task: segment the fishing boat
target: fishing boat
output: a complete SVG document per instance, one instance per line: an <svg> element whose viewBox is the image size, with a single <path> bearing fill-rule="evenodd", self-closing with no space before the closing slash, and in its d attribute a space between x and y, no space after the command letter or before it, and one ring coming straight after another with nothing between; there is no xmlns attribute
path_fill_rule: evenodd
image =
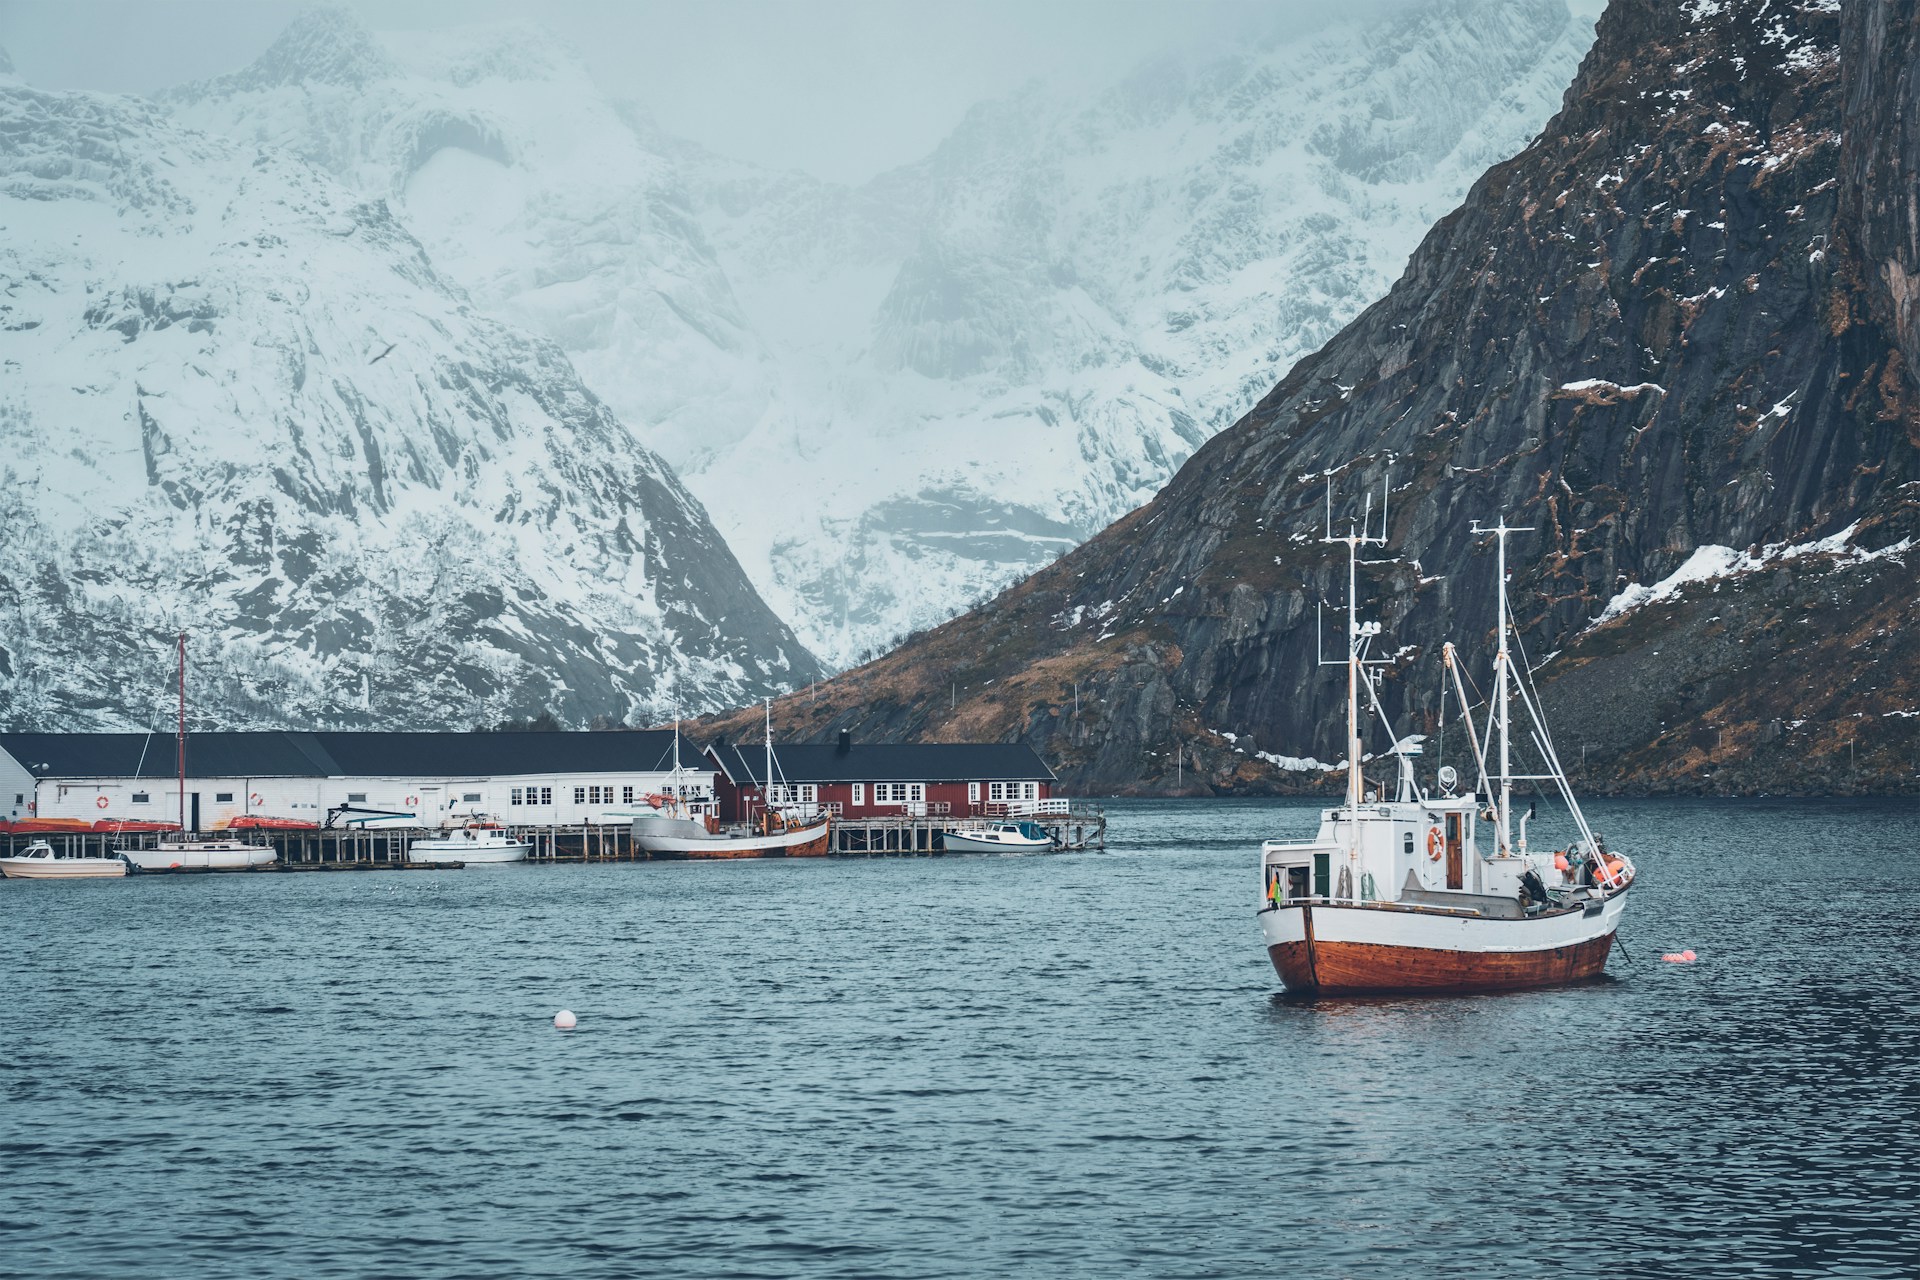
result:
<svg viewBox="0 0 1920 1280"><path fill-rule="evenodd" d="M651 810L633 818L631 832L635 848L656 857L698 859L823 856L830 852L832 819L828 814L768 804L749 820L724 824L712 813L700 813L687 799L688 789L681 781L679 725L676 720L671 784L667 792L646 797ZM771 794L772 780L778 773L778 759L771 742L770 701L767 708L763 794Z"/></svg>
<svg viewBox="0 0 1920 1280"><path fill-rule="evenodd" d="M823 814L813 819L772 813L755 822L728 824L663 813L635 818L631 833L636 847L656 857L700 859L823 856L829 852L831 818Z"/></svg>
<svg viewBox="0 0 1920 1280"><path fill-rule="evenodd" d="M271 847L234 838L210 839L160 841L153 849L128 849L121 852L140 871L234 870L271 865L278 856Z"/></svg>
<svg viewBox="0 0 1920 1280"><path fill-rule="evenodd" d="M943 847L950 852L1011 853L1028 853L1050 851L1054 846L1054 839L1041 827L1032 821L1009 821L961 828L944 832L942 836Z"/></svg>
<svg viewBox="0 0 1920 1280"><path fill-rule="evenodd" d="M439 836L411 841L408 850L408 861L415 863L512 863L526 860L533 848L529 842L518 840L503 828L492 823L474 823L446 831Z"/></svg>
<svg viewBox="0 0 1920 1280"><path fill-rule="evenodd" d="M1479 784L1463 791L1456 770L1442 766L1432 792L1421 786L1414 767L1423 742L1396 736L1379 701L1370 649L1382 627L1359 617L1355 593L1361 549L1386 542L1385 498L1379 535L1369 535L1370 509L1342 537L1333 534L1330 497L1326 542L1346 544L1349 570L1348 651L1343 662L1347 672L1346 804L1324 810L1315 840L1303 843L1266 841L1261 854L1263 904L1258 913L1269 958L1287 990L1320 994L1483 991L1563 984L1593 977L1603 972L1636 872L1631 860L1610 850L1588 824L1557 755L1530 680L1512 661L1513 624L1506 587L1506 539L1529 531L1500 524L1473 532L1493 538L1497 548L1497 632L1488 738L1476 733L1458 651L1443 645L1444 670L1460 706ZM1564 848L1535 852L1527 829L1538 804L1514 817L1516 782L1554 786L1570 814L1575 834ZM1386 755L1398 772L1391 791L1368 784L1362 716L1377 720L1394 743ZM1515 773L1511 712L1517 699L1530 721L1531 773Z"/></svg>
<svg viewBox="0 0 1920 1280"><path fill-rule="evenodd" d="M124 877L129 873L130 865L122 856L78 856L55 850L48 841L34 841L25 847L20 853L0 858L0 875L16 879L55 879Z"/></svg>

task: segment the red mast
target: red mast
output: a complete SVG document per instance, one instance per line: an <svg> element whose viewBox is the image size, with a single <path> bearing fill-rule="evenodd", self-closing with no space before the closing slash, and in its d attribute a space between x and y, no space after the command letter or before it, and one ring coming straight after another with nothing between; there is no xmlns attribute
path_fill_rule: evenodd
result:
<svg viewBox="0 0 1920 1280"><path fill-rule="evenodd" d="M177 637L178 702L178 714L176 739L179 806L179 824L183 837L186 831L185 778L185 690L186 634L183 630Z"/></svg>

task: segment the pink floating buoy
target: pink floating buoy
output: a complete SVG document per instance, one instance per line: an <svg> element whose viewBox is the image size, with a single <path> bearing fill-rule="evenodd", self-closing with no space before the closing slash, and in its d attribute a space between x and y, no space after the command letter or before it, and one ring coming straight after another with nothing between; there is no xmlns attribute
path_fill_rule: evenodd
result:
<svg viewBox="0 0 1920 1280"><path fill-rule="evenodd" d="M572 1011L563 1009L554 1016L553 1023L555 1028L563 1031L574 1029L577 1025L577 1017Z"/></svg>
<svg viewBox="0 0 1920 1280"><path fill-rule="evenodd" d="M1665 963L1693 963L1696 959L1696 953L1691 949L1687 949L1680 952L1663 954L1661 958Z"/></svg>

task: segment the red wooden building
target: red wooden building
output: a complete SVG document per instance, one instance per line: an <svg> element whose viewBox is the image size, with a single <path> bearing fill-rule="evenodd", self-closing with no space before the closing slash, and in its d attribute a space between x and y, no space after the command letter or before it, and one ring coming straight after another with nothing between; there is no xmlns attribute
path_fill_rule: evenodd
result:
<svg viewBox="0 0 1920 1280"><path fill-rule="evenodd" d="M1008 806L1050 799L1058 779L1031 748L1023 744L854 744L844 732L837 744L774 744L772 799L776 805L822 809L847 818L886 816L981 816L1007 813ZM718 743L705 754L715 773L717 803L723 820L750 818L763 804L767 755L765 745Z"/></svg>

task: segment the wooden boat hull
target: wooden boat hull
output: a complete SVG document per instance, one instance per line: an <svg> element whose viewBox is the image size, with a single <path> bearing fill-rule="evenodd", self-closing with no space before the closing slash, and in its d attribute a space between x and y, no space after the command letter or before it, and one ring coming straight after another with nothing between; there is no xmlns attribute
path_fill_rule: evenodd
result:
<svg viewBox="0 0 1920 1280"><path fill-rule="evenodd" d="M821 822L815 826L780 832L734 836L664 836L640 833L638 826L634 837L636 845L654 857L674 859L716 859L824 856L830 852L831 822Z"/></svg>
<svg viewBox="0 0 1920 1280"><path fill-rule="evenodd" d="M1384 906L1317 903L1292 905L1261 913L1271 961L1288 991L1328 994L1435 993L1509 990L1568 984L1592 978L1604 971L1624 905L1624 890L1600 902L1592 914L1582 911L1512 920L1396 910Z"/></svg>

